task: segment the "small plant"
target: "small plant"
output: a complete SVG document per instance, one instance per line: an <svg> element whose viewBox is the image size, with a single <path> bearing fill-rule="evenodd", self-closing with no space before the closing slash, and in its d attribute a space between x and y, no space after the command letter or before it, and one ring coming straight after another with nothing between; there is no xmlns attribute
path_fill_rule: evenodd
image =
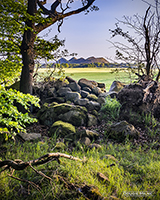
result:
<svg viewBox="0 0 160 200"><path fill-rule="evenodd" d="M29 108L31 104L32 104L37 107L39 107L39 103L38 105L39 100L38 98L33 96L29 94L24 94L16 90L11 89L7 90L3 87L0 84L0 135L3 135L3 139L8 140L8 137L10 137L14 138L15 134L21 131L25 132L25 128L26 124L28 124L38 121L34 118L31 118L28 113L23 114L23 113L18 111L17 106L16 108L15 103L17 103L21 104L24 108L25 110L29 112Z"/></svg>
<svg viewBox="0 0 160 200"><path fill-rule="evenodd" d="M121 109L121 105L114 97L114 99L110 97L107 97L106 99L106 103L103 105L101 109L102 113L104 113L103 119L104 118L108 118L108 117L113 120L115 120L119 117L120 107Z"/></svg>

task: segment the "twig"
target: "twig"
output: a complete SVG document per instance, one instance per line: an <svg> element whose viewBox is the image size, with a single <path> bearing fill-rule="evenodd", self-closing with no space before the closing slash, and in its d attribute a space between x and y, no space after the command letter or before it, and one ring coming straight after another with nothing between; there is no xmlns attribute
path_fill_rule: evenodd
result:
<svg viewBox="0 0 160 200"><path fill-rule="evenodd" d="M26 182L30 184L32 186L38 190L38 193L39 191L42 196L43 196L44 200L45 200L45 198L43 194L42 194L40 190L41 190L41 188L33 182L31 181L26 180L15 177L13 175L7 174L8 176L12 178L22 182Z"/></svg>

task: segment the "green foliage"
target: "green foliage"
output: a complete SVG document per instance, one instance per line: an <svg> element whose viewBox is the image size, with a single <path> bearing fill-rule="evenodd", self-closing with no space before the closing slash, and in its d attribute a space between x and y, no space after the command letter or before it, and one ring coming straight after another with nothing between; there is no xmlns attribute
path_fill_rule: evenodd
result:
<svg viewBox="0 0 160 200"><path fill-rule="evenodd" d="M39 103L38 105L39 100L38 98L33 96L29 94L24 94L18 91L10 89L8 90L7 91L4 87L0 86L0 134L2 134L6 141L7 139L8 141L8 137L13 137L15 136L17 132L24 131L25 131L25 125L28 124L38 121L34 118L31 118L28 113L23 114L23 113L18 111L17 107L14 105L17 103L21 105L25 108L25 110L29 112L29 108L31 104L36 105L34 106L39 107Z"/></svg>
<svg viewBox="0 0 160 200"><path fill-rule="evenodd" d="M32 20L36 23L44 23L50 20L50 18L44 18L41 16L41 12L39 9L35 16L29 15L27 12L27 0L20 0L16 1L6 0L2 0L0 7L0 54L1 58L0 63L0 84L9 85L13 83L19 77L21 70L22 66L21 45L23 38L24 31L29 28L25 24L26 19ZM59 47L64 45L64 40L59 40L56 36L51 39L47 41L37 36L34 47L34 55L37 60L42 58L47 60L51 59L55 59L56 54L55 52Z"/></svg>
<svg viewBox="0 0 160 200"><path fill-rule="evenodd" d="M110 120L114 120L118 119L121 105L117 100L109 97L106 98L106 103L102 106L101 110L103 114L102 118L109 118Z"/></svg>

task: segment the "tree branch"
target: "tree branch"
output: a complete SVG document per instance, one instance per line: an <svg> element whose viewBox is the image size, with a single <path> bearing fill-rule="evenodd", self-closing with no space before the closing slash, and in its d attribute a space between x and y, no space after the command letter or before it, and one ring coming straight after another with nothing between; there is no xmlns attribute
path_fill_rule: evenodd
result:
<svg viewBox="0 0 160 200"><path fill-rule="evenodd" d="M60 163L60 162L59 158L62 157L73 160L78 161L85 162L85 160L80 159L76 157L74 157L70 155L65 154L57 152L58 153L49 153L35 160L27 161L29 162L24 162L18 159L13 161L14 160L10 160L0 161L0 168L4 167L4 165L7 170L10 167L16 170L22 170L29 166L35 166L47 163L52 161L55 160L59 163Z"/></svg>
<svg viewBox="0 0 160 200"><path fill-rule="evenodd" d="M45 29L46 28L50 26L56 22L61 20L69 16L76 14L78 14L83 11L87 9L92 5L95 0L87 0L88 3L84 6L78 9L71 11L67 13L63 13L65 12L63 10L62 13L57 12L56 9L61 2L61 0L57 0L52 4L51 9L51 10L46 9L39 1L39 0L37 2L40 8L43 10L44 14L49 15L47 18L50 18L50 22L47 22L43 24L41 23L37 25L36 25L35 29L38 33Z"/></svg>

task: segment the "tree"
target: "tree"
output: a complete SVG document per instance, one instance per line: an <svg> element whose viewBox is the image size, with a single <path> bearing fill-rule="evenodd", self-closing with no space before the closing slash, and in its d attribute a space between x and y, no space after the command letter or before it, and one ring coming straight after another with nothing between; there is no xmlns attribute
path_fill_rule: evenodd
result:
<svg viewBox="0 0 160 200"><path fill-rule="evenodd" d="M159 71L159 72L156 79L158 81L160 74L160 69L158 63L160 59L159 55L160 53L160 26L159 5L159 1L155 0L155 6L151 5L149 5L149 6L145 13L144 17L139 16L138 14L133 16L133 18L124 16L124 21L120 21L119 19L117 24L116 22L116 29L110 31L112 35L112 37L114 37L118 35L124 38L127 42L127 44L122 43L120 42L116 42L112 44L116 47L116 54L117 58L128 62L136 63L141 71L142 73L146 75L148 79L153 78L153 71L156 67ZM125 32L119 27L119 23L123 24L129 28L133 31L134 31L135 36L130 36L132 35L128 32L130 31ZM138 76L142 77L141 75L137 74ZM144 73L143 69L144 67L145 71Z"/></svg>
<svg viewBox="0 0 160 200"><path fill-rule="evenodd" d="M0 52L0 75L1 73L0 79L0 83L2 84L9 85L14 82L14 79L20 76L20 74L22 66L22 62L21 49L20 49L23 37L24 31L27 28L24 21L30 17L27 13L27 1L25 0L12 1L10 0L2 0L1 4L0 5L0 47L1 45ZM55 56L55 52L59 46L60 46L64 45L64 41L60 41L56 36L47 41L42 38L36 36L36 39L34 43L34 59L43 59L41 58L49 59L53 59ZM36 17L35 22L39 23L42 22L40 14L37 13Z"/></svg>
<svg viewBox="0 0 160 200"><path fill-rule="evenodd" d="M46 41L38 39L40 44L36 45L37 40L37 36L41 31L58 22L59 22L58 29L59 29L63 22L63 19L67 17L81 12L87 10L90 6L92 10L98 8L92 5L95 0L82 0L82 7L75 10L70 11L66 12L70 9L70 4L74 2L74 0L68 0L64 4L62 0L53 0L53 5L52 3L50 11L44 5L46 4L46 0L42 1L36 0L18 0L14 1L8 0L2 0L1 9L4 20L6 15L6 22L8 23L3 26L4 33L0 35L2 35L7 37L7 33L9 30L10 34L7 39L8 42L13 36L13 43L19 43L16 54L14 51L14 56L18 56L18 59L21 58L20 53L22 57L22 69L20 81L20 91L32 94L32 87L34 67L35 63L34 61L36 53L36 48L43 44L46 44ZM11 35L12 29L8 28L11 19L13 26L14 31ZM62 41L56 41L55 50L58 45L62 45ZM51 42L48 46L55 44ZM40 54L38 49L37 54ZM6 51L10 53L9 49ZM17 29L15 24L15 23L17 24ZM6 59L7 54L4 58ZM9 19L8 16L10 16L10 20ZM20 61L18 60L17 63Z"/></svg>

